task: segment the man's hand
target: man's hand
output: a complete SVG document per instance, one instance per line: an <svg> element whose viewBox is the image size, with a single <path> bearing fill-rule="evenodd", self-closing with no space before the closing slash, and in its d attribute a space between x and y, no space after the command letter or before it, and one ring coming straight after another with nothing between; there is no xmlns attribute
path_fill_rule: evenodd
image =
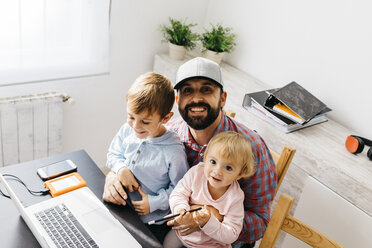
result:
<svg viewBox="0 0 372 248"><path fill-rule="evenodd" d="M135 209L135 210L138 214L139 215L145 215L150 213L150 208L148 199L148 195L142 191L141 187L139 187L138 190L141 196L142 196L142 200L140 201L131 201Z"/></svg>
<svg viewBox="0 0 372 248"><path fill-rule="evenodd" d="M123 186L125 187L131 192L138 189L139 185L138 181L136 179L130 169L124 167L120 169L117 174L118 178Z"/></svg>
<svg viewBox="0 0 372 248"><path fill-rule="evenodd" d="M119 179L115 173L110 171L107 175L104 187L103 200L107 202L109 202L120 205L126 205L126 203L124 199L127 199L127 196L124 190L122 185L119 180Z"/></svg>

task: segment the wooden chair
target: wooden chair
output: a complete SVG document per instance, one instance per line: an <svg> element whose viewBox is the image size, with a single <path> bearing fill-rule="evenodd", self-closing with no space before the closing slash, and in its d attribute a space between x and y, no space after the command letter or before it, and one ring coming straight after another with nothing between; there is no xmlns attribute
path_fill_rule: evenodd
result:
<svg viewBox="0 0 372 248"><path fill-rule="evenodd" d="M342 245L323 234L314 228L306 224L295 218L289 214L291 207L295 199L287 194L283 193L280 197L278 202L274 210L273 214L262 239L259 248L274 248L278 238L281 230L292 235L293 236L302 241L313 247L326 248L339 248L343 247Z"/></svg>
<svg viewBox="0 0 372 248"><path fill-rule="evenodd" d="M289 146L285 146L280 154L277 153L271 149L270 150L272 156L276 166L277 174L277 186L275 194L275 196L285 176L291 162L296 151L297 150Z"/></svg>
<svg viewBox="0 0 372 248"><path fill-rule="evenodd" d="M296 151L297 150L289 146L285 146L280 154L279 154L271 149L269 149L275 163L277 172L277 184L276 191L274 197L272 201L273 201L284 178L291 162ZM225 114L232 118L236 117L235 116L235 112L233 112L229 110L225 110ZM266 248L266 246L261 246L260 244L260 247ZM277 236L274 244L274 246L277 240ZM265 234L266 236L266 231Z"/></svg>
<svg viewBox="0 0 372 248"><path fill-rule="evenodd" d="M225 114L230 117L233 118L235 117L236 113L230 110L224 110Z"/></svg>

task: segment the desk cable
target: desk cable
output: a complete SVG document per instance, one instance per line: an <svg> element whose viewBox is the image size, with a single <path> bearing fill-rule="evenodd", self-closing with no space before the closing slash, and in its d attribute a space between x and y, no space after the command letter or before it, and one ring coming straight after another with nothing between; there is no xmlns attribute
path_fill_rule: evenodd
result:
<svg viewBox="0 0 372 248"><path fill-rule="evenodd" d="M13 180L17 181L23 185L29 192L31 194L36 196L40 196L45 195L49 193L49 189L42 190L40 191L36 191L29 189L23 181L18 177L14 175L8 174L3 174L4 177L9 177L13 178ZM10 198L10 196L5 194L0 188L0 194L5 197Z"/></svg>

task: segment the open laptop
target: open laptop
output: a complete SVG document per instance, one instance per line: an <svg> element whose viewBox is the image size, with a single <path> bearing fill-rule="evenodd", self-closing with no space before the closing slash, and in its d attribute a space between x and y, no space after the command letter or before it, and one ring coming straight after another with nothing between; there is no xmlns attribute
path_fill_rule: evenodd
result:
<svg viewBox="0 0 372 248"><path fill-rule="evenodd" d="M24 220L42 247L115 247L119 244L124 244L128 247L142 247L127 230L122 226L118 220L113 217L109 211L87 186L81 188L27 207L24 207L8 183L0 172L0 180L8 192L9 195L19 211Z"/></svg>

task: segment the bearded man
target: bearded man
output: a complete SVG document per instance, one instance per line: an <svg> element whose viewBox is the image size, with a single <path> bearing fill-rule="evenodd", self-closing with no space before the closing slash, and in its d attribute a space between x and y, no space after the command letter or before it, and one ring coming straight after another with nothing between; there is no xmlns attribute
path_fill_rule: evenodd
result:
<svg viewBox="0 0 372 248"><path fill-rule="evenodd" d="M243 228L238 239L233 245L233 247L254 247L255 241L259 240L263 235L270 218L270 205L275 193L277 182L276 169L271 155L263 139L254 131L249 129L244 125L228 117L222 110L226 103L227 93L223 91L223 82L219 65L205 58L198 57L188 61L182 65L178 70L174 87L177 91L176 101L182 118L172 121L168 124L174 128L179 135L185 146L188 162L191 167L201 162L209 140L216 134L225 131L234 131L240 133L250 141L255 160L256 167L256 171L255 175L249 178L243 178L238 181L245 194L244 206L245 216L243 222ZM175 229L184 230L183 235L186 235L194 231L199 230L199 227L193 219L191 213L186 215L178 217L168 222ZM217 209L213 215L219 215ZM223 216L218 217L222 220Z"/></svg>

